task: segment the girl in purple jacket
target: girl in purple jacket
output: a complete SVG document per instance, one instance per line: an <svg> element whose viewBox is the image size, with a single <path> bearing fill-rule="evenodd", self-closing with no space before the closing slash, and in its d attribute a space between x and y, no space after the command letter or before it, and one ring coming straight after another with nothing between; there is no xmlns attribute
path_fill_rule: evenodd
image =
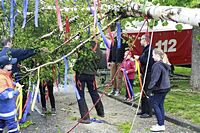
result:
<svg viewBox="0 0 200 133"><path fill-rule="evenodd" d="M121 71L123 71L126 85L127 88L126 91L125 99L123 99L129 102L133 101L134 98L133 85L135 73L136 70L135 63L132 58L132 53L130 51L126 51L124 55L124 60L121 66Z"/></svg>

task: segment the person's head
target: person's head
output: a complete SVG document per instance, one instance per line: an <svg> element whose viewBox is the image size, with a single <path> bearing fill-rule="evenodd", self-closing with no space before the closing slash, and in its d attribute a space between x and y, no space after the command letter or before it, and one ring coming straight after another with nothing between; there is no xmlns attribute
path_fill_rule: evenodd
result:
<svg viewBox="0 0 200 133"><path fill-rule="evenodd" d="M5 70L10 71L12 69L12 65L16 63L17 63L17 58L11 58L7 56L1 56L0 59L0 68Z"/></svg>
<svg viewBox="0 0 200 133"><path fill-rule="evenodd" d="M141 36L140 42L141 46L145 47L146 46L147 46L150 40L150 39L149 35L147 35L145 34Z"/></svg>
<svg viewBox="0 0 200 133"><path fill-rule="evenodd" d="M6 38L8 39L3 39L2 42L3 47L12 47L12 39L10 38Z"/></svg>
<svg viewBox="0 0 200 133"><path fill-rule="evenodd" d="M153 50L153 59L156 61L162 61L167 64L170 65L169 61L166 54L160 49L157 48Z"/></svg>
<svg viewBox="0 0 200 133"><path fill-rule="evenodd" d="M128 51L127 50L124 54L124 58L129 59L132 57L132 52Z"/></svg>

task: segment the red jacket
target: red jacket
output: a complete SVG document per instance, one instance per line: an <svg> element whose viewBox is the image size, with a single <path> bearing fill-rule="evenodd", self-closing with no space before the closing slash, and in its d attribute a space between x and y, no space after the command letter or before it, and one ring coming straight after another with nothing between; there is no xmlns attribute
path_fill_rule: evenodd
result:
<svg viewBox="0 0 200 133"><path fill-rule="evenodd" d="M130 60L131 59L127 59L122 63L121 68L126 70L127 74L129 79L134 79L136 66L135 67L135 62Z"/></svg>

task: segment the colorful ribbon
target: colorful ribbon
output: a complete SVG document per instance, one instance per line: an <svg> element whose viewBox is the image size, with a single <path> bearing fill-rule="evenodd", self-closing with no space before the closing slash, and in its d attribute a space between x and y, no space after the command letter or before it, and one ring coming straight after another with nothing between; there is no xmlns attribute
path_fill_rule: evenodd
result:
<svg viewBox="0 0 200 133"><path fill-rule="evenodd" d="M67 72L69 67L68 66L68 60L65 56L64 59L63 57L65 65L65 69L64 82L64 88L67 92Z"/></svg>
<svg viewBox="0 0 200 133"><path fill-rule="evenodd" d="M53 77L52 75L53 83L56 85L57 91L59 87L58 88L58 83L56 77L56 69L54 64L52 67L52 69Z"/></svg>
<svg viewBox="0 0 200 133"><path fill-rule="evenodd" d="M23 19L24 17L22 28L25 28L27 15L28 5L28 0L24 0L23 5Z"/></svg>
<svg viewBox="0 0 200 133"><path fill-rule="evenodd" d="M124 68L123 73L125 81L126 88L129 98L131 98L131 96L127 82L127 79L125 75L126 71Z"/></svg>
<svg viewBox="0 0 200 133"><path fill-rule="evenodd" d="M35 27L38 27L38 15L39 9L38 11L39 5L39 0L35 0L35 10L34 14L35 16L34 20L35 24Z"/></svg>
<svg viewBox="0 0 200 133"><path fill-rule="evenodd" d="M58 0L56 0L56 5L57 17L57 21L60 33L61 31L62 33L63 29L61 17L60 8L58 2Z"/></svg>
<svg viewBox="0 0 200 133"><path fill-rule="evenodd" d="M109 43L106 38L102 30L100 22L97 22L98 26L98 28L103 39L104 45L105 43L106 48L109 48Z"/></svg>
<svg viewBox="0 0 200 133"><path fill-rule="evenodd" d="M117 29L117 48L121 48L121 26L120 22L118 22L116 23Z"/></svg>
<svg viewBox="0 0 200 133"><path fill-rule="evenodd" d="M69 37L69 34L68 34L70 31L70 26L68 18L68 16L66 16L65 27L65 40L66 42Z"/></svg>
<svg viewBox="0 0 200 133"><path fill-rule="evenodd" d="M24 109L23 110L23 115L20 121L20 123L24 123L26 120L27 114L28 114L31 103L32 98L31 100L32 92L29 91L28 93L28 97L27 101L25 105L26 105Z"/></svg>
<svg viewBox="0 0 200 133"><path fill-rule="evenodd" d="M126 78L126 82L127 81L130 88L130 91L132 95L133 97L134 95L133 89L127 74L126 72L126 68L124 74ZM130 96L130 98L131 98L131 97Z"/></svg>
<svg viewBox="0 0 200 133"><path fill-rule="evenodd" d="M88 28L88 34L90 37L91 32L90 29L90 25Z"/></svg>
<svg viewBox="0 0 200 133"><path fill-rule="evenodd" d="M2 9L4 12L5 14L6 10L4 4L4 0L1 0L2 4Z"/></svg>
<svg viewBox="0 0 200 133"><path fill-rule="evenodd" d="M23 96L22 91L22 87L21 84L19 89L18 87L19 93L19 94L16 100L16 107L17 105L16 109L18 112L18 119L19 121L22 117L22 100Z"/></svg>
<svg viewBox="0 0 200 133"><path fill-rule="evenodd" d="M59 84L61 80L60 73L60 62L58 62L58 84Z"/></svg>
<svg viewBox="0 0 200 133"><path fill-rule="evenodd" d="M88 0L86 0L88 4L88 6L90 10L90 11L94 17L94 10L92 9L90 4Z"/></svg>
<svg viewBox="0 0 200 133"><path fill-rule="evenodd" d="M36 86L34 95L32 104L31 109L33 112L34 110L34 109L36 101L37 95L39 91L40 77L40 68L38 68L38 75L37 86Z"/></svg>
<svg viewBox="0 0 200 133"><path fill-rule="evenodd" d="M140 84L140 90L142 90L142 80L140 70L140 64L139 60L135 60L136 69L138 72L138 76Z"/></svg>
<svg viewBox="0 0 200 133"><path fill-rule="evenodd" d="M79 101L81 98L78 91L74 80L73 75L71 75L71 83L74 89L75 95L76 93L76 97Z"/></svg>
<svg viewBox="0 0 200 133"><path fill-rule="evenodd" d="M10 0L10 37L12 38L14 35L14 0Z"/></svg>
<svg viewBox="0 0 200 133"><path fill-rule="evenodd" d="M94 0L93 4L94 4L94 29L96 29L96 24L97 24L97 11L96 11L97 0ZM95 31L95 30L94 31Z"/></svg>

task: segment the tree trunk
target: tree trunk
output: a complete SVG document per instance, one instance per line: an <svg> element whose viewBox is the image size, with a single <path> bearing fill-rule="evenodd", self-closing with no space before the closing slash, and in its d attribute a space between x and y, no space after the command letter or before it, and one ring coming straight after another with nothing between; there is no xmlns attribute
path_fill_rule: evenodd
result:
<svg viewBox="0 0 200 133"><path fill-rule="evenodd" d="M193 90L199 90L200 92L200 41L196 40L196 35L199 34L200 34L200 28L194 27L193 32L192 50L192 71L191 84L193 88Z"/></svg>

